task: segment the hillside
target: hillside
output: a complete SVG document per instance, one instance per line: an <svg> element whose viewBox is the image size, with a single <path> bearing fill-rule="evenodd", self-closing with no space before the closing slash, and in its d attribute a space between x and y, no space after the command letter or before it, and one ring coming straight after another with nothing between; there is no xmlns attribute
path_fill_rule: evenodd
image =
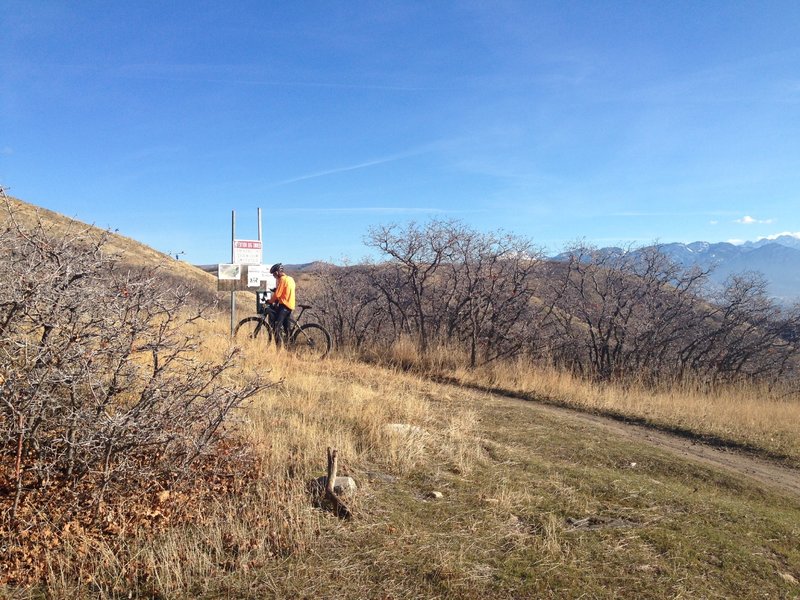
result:
<svg viewBox="0 0 800 600"><path fill-rule="evenodd" d="M109 253L119 254L123 262L132 266L148 266L163 265L172 275L182 279L189 285L213 289L216 284L216 278L191 264L177 260L146 245L111 231L105 247ZM34 206L11 196L0 199L0 224L8 225L9 213L3 202L8 201L16 219L21 223L29 227L39 220L55 233L76 232L89 228L98 237L105 231L41 207Z"/></svg>
<svg viewBox="0 0 800 600"><path fill-rule="evenodd" d="M674 389L662 399L627 386L595 385L555 370L536 369L522 362L496 363L484 369L466 369L454 352L442 354L434 365L423 365L414 347L398 339L389 355L368 365L342 352L321 363L309 363L251 340L231 342L223 314L217 322L196 322L197 357L221 355L235 347L245 368L225 383L266 374L280 384L263 391L235 416L233 425L253 449L254 456L232 454L235 465L211 483L220 489L207 502L169 488L145 498L135 519L123 510L93 533L77 520L23 533L46 541L39 582L0 578L0 597L304 598L716 598L795 597L800 591L800 501L797 470L777 463L797 464L800 457L796 395L775 402L763 389L730 390L713 397ZM327 447L338 448L341 474L353 477L359 489L347 498L355 518L342 521L313 499L307 484L324 473ZM178 280L198 282L213 292L214 278L130 240L113 236L111 241L132 265L165 264ZM38 215L55 229L74 226L68 219L43 211ZM4 476L12 470L15 446L3 449ZM724 463L720 456L739 456L743 449L762 456ZM631 418L645 426L636 435L625 422ZM3 547L9 546L10 532L0 520ZM703 444L704 438L728 450L717 452ZM616 414L616 421L601 420L596 413ZM32 557L15 554L22 569ZM181 518L180 507L191 507L190 518ZM660 436L685 442L670 447Z"/></svg>

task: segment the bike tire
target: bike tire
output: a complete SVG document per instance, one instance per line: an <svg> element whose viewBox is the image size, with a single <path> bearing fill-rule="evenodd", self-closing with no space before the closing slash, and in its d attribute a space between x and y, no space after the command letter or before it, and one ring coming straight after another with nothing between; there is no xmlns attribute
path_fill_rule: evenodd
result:
<svg viewBox="0 0 800 600"><path fill-rule="evenodd" d="M252 316L243 319L238 323L234 331L234 336L238 339L251 339L259 341L261 343L268 344L272 341L273 335L272 329L263 317Z"/></svg>
<svg viewBox="0 0 800 600"><path fill-rule="evenodd" d="M313 323L307 323L295 329L291 341L292 348L300 357L311 360L319 360L325 357L330 352L332 345L330 334L320 325Z"/></svg>

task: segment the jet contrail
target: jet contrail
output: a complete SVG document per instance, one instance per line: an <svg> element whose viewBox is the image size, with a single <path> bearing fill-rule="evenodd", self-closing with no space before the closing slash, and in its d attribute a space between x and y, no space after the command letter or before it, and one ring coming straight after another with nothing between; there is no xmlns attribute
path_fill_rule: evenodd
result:
<svg viewBox="0 0 800 600"><path fill-rule="evenodd" d="M280 181L274 184L276 186L283 185L330 175L344 172L351 171L391 162L422 154L431 151L426 148L374 159L353 165L324 170Z"/></svg>

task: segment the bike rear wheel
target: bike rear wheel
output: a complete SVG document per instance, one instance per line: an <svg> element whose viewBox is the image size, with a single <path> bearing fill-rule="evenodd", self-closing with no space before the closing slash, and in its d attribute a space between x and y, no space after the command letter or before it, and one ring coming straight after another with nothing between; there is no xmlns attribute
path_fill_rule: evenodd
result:
<svg viewBox="0 0 800 600"><path fill-rule="evenodd" d="M322 326L313 323L309 323L296 328L292 336L291 342L293 350L301 357L312 360L318 360L323 358L329 353L332 344L330 335Z"/></svg>
<svg viewBox="0 0 800 600"><path fill-rule="evenodd" d="M263 317L252 316L241 320L237 325L233 333L237 339L253 339L265 344L269 344L272 341L273 335L272 329Z"/></svg>

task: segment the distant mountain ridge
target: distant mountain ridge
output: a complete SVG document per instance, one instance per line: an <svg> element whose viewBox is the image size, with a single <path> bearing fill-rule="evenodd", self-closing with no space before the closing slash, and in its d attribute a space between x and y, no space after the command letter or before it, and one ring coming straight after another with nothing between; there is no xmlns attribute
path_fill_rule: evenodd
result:
<svg viewBox="0 0 800 600"><path fill-rule="evenodd" d="M742 244L743 247L755 247L755 248L774 243L793 248L800 249L800 234L782 234L774 238L762 238L754 242L747 241Z"/></svg>
<svg viewBox="0 0 800 600"><path fill-rule="evenodd" d="M686 267L698 266L702 268L715 267L710 277L713 283L721 285L732 275L747 272L759 272L767 279L769 294L785 304L800 301L800 237L787 234L771 239L765 238L740 244L734 244L726 242L713 243L698 241L687 244L681 243L673 243L659 244L660 250L678 263ZM621 248L607 247L599 250L605 254L615 254L625 252ZM552 258L563 261L567 255L562 253Z"/></svg>

